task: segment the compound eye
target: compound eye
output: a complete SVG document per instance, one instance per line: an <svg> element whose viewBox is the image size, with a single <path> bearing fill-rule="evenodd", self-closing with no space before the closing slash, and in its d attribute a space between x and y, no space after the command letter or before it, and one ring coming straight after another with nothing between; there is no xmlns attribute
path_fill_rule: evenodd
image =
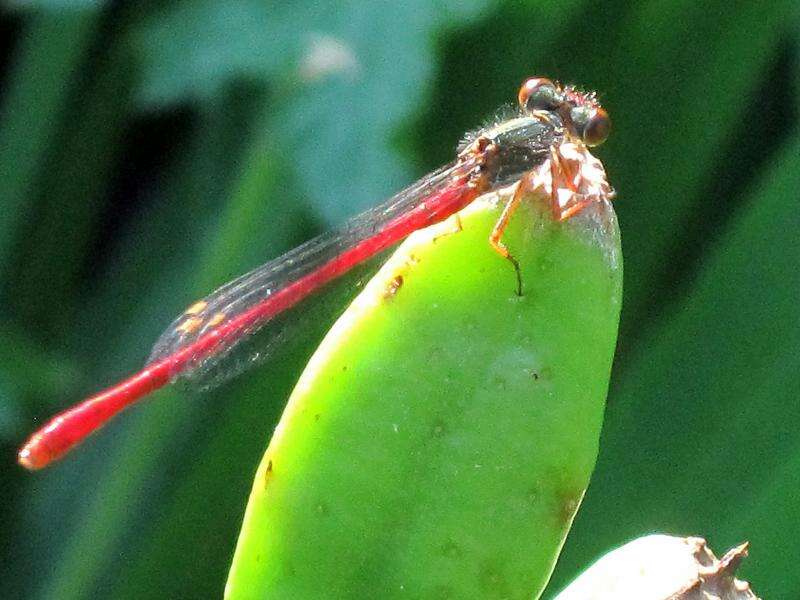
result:
<svg viewBox="0 0 800 600"><path fill-rule="evenodd" d="M520 89L518 97L519 104L522 109L528 112L539 110L552 111L559 107L564 101L562 96L556 85L550 80L546 78L530 78L523 83Z"/></svg>
<svg viewBox="0 0 800 600"><path fill-rule="evenodd" d="M602 107L579 106L571 109L570 116L575 128L576 132L587 146L596 146L601 144L608 138L611 126L610 119L606 111Z"/></svg>

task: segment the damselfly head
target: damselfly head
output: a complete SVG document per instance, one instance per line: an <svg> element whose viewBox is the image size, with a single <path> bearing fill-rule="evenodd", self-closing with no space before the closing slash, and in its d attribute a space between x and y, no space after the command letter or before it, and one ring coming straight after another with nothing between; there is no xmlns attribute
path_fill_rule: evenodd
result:
<svg viewBox="0 0 800 600"><path fill-rule="evenodd" d="M518 96L519 105L525 112L544 111L555 111L564 103L565 99L561 87L549 79L540 77L534 77L526 80L521 87Z"/></svg>
<svg viewBox="0 0 800 600"><path fill-rule="evenodd" d="M603 143L608 137L611 125L609 116L599 103L594 92L582 92L571 86L563 86L559 83L543 77L528 78L522 85L518 95L519 107L528 114L557 113L569 135L589 146L596 146Z"/></svg>

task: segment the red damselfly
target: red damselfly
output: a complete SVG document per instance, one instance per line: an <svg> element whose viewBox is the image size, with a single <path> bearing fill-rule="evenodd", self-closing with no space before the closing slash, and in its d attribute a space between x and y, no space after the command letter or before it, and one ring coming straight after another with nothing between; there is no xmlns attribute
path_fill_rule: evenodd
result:
<svg viewBox="0 0 800 600"><path fill-rule="evenodd" d="M522 281L516 261L502 241L503 231L520 201L533 193L550 203L554 219L567 220L594 202L606 202L614 196L601 163L587 149L605 141L610 127L609 117L594 95L544 78L531 78L524 82L518 94L518 105L508 117L466 136L454 161L407 187L381 205L356 216L339 229L316 238L225 285L183 312L158 340L143 370L56 416L30 437L18 454L18 462L29 469L39 469L62 456L127 406L169 383L210 367L275 319L364 262L395 245L416 230L447 219L485 193L498 192L507 201L489 239L491 246L511 263L516 271L517 293L522 294Z"/></svg>

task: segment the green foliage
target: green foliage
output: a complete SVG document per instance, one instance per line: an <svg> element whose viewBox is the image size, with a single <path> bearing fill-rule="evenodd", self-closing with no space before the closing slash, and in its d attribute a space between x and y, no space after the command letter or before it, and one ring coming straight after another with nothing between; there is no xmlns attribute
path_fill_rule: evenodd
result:
<svg viewBox="0 0 800 600"><path fill-rule="evenodd" d="M4 346L0 380L4 443L1 565L4 597L212 597L222 590L253 473L289 391L325 326L250 375L201 398L167 390L105 430L67 462L39 475L22 474L12 463L13 450L35 421L139 367L163 326L198 295L388 195L419 174L451 159L457 138L513 97L524 76L544 74L598 89L616 125L609 142L598 151L615 186L627 266L622 329L598 467L555 574L559 586L599 554L632 536L657 531L706 535L717 549L749 538L755 545L746 573L763 597L794 597L800 592L800 577L791 563L800 535L793 497L800 461L796 358L800 352L793 302L798 288L794 217L798 182L798 14L794 2L747 3L511 2L312 3L208 2L204 1L115 3L37 1L0 9L4 58L0 94L0 338ZM312 50L331 43L344 54L325 74Z"/></svg>
<svg viewBox="0 0 800 600"><path fill-rule="evenodd" d="M297 384L256 476L226 591L229 598L383 598L432 597L529 598L545 586L594 467L618 326L622 277L618 232L612 210L593 210L563 225L523 205L504 237L524 272L525 296L516 297L514 272L485 241L502 208L490 202L475 202L462 217L463 230L454 235L452 222L409 238L355 300L320 345Z"/></svg>

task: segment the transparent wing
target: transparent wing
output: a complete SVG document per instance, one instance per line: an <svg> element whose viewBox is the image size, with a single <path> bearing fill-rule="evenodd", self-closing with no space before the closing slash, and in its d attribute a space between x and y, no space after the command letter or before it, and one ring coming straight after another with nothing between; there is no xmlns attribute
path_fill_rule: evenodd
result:
<svg viewBox="0 0 800 600"><path fill-rule="evenodd" d="M175 377L191 389L203 392L214 388L277 355L284 356L316 347L335 321L344 311L358 292L381 266L392 249L390 248L360 263L344 275L328 283L322 293L313 293L296 304L246 332L231 343L226 343L215 348L214 354L195 361Z"/></svg>
<svg viewBox="0 0 800 600"><path fill-rule="evenodd" d="M298 312L308 318L306 309L313 304L311 297L330 287L349 288L349 297L361 281L359 276L369 271L376 255L381 254L390 241L392 246L408 234L392 239L386 235L403 216L425 208L424 203L455 184L459 176L466 174L474 165L468 161L448 165L426 176L397 194L382 205L366 211L348 221L340 228L316 237L281 256L226 284L185 310L158 339L150 355L149 364L167 360L174 361L173 378L201 378L201 384L213 384L239 372L256 360L267 356L285 334L288 324ZM328 311L341 311L346 305L339 300L314 305L328 307ZM341 258L354 248L362 249L356 257L348 257L352 264ZM352 276L341 281L346 272Z"/></svg>

